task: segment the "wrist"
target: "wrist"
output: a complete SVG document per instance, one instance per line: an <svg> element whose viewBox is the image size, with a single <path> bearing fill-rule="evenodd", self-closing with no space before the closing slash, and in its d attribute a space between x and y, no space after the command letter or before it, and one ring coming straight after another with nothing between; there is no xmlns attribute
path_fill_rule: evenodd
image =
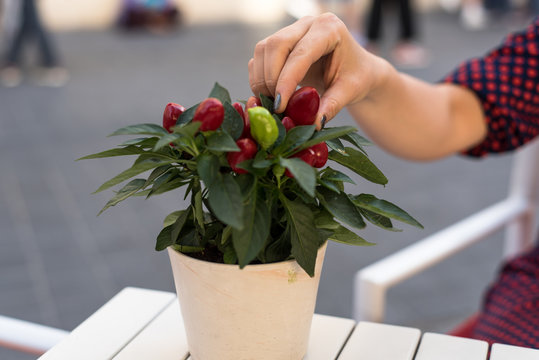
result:
<svg viewBox="0 0 539 360"><path fill-rule="evenodd" d="M382 96L383 97L390 85L392 81L398 74L397 70L386 60L380 57L370 54L372 59L370 68L371 80L370 85L367 92L362 100L372 101Z"/></svg>

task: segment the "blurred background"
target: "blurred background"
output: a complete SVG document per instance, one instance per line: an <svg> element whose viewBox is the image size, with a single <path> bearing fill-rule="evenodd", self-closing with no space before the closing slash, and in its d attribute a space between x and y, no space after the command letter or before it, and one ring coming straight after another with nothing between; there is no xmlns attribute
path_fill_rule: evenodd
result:
<svg viewBox="0 0 539 360"><path fill-rule="evenodd" d="M172 101L189 107L206 97L216 80L229 89L233 99L245 99L250 95L247 68L255 43L301 16L330 10L342 16L359 43L393 62L401 70L428 81L438 81L463 60L482 54L499 43L507 32L524 28L536 12L537 0L412 0L405 6L395 1L375 1L253 0L185 0L181 1L113 0L40 0L35 3L57 63L45 68L38 66L41 47L26 46L16 67L4 59L0 91L0 314L71 330L125 286L175 291L166 253L154 252L154 241L165 215L184 206L182 191L147 200L131 199L99 216L95 216L113 192L90 195L103 182L130 165L130 159L74 161L82 156L112 147L125 139L105 137L117 128L134 123L160 123L165 104ZM316 312L351 318L354 272L505 197L512 156L499 154L480 161L457 156L433 163L414 163L398 159L372 146L367 152L390 180L385 189L360 179L349 191L370 193L398 204L426 226L422 231L403 225L403 233L392 233L368 226L361 235L378 245L364 249L330 243L320 286ZM482 294L497 271L501 257L501 235L495 235L491 240L475 246L455 258L389 291L387 323L418 327L425 331L445 332L479 308ZM8 53L21 23L21 0L0 1L2 54ZM0 359L30 359L34 357L0 349ZM331 125L348 125L354 123L344 110Z"/></svg>

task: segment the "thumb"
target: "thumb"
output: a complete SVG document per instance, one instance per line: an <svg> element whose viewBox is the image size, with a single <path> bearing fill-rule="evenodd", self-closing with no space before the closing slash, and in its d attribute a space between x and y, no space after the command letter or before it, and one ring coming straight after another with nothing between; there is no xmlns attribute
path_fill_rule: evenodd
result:
<svg viewBox="0 0 539 360"><path fill-rule="evenodd" d="M328 89L321 98L317 116L316 124L318 131L322 128L340 112L346 104L347 97L346 92L342 91L337 87L333 87Z"/></svg>

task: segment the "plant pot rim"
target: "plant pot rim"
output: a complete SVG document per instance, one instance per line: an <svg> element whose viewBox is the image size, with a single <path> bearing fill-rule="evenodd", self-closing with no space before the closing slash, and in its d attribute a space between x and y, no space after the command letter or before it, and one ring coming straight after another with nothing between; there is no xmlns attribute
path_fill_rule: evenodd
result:
<svg viewBox="0 0 539 360"><path fill-rule="evenodd" d="M198 259L185 254L169 246L167 249L168 252L177 254L185 259L194 263L206 263L210 266L219 267L223 269L229 269L236 268L241 271L246 271L250 269L255 270L269 270L273 267L279 267L284 265L289 264L297 263L295 259L286 260L277 262L258 264L247 264L244 268L240 269L238 264L229 264L221 263ZM322 248L327 246L328 242L327 240L321 245L320 245L317 251L319 252Z"/></svg>

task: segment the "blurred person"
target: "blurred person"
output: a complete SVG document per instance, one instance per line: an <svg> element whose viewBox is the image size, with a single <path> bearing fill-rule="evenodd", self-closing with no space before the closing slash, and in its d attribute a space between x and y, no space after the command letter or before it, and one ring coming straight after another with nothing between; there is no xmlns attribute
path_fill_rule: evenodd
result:
<svg viewBox="0 0 539 360"><path fill-rule="evenodd" d="M36 40L39 49L42 68L39 84L46 86L53 86L55 87L64 85L68 77L67 71L61 67L55 50L52 45L46 30L43 26L34 0L21 0L19 10L20 16L18 26L13 35L4 62L6 63L0 73L0 79L3 85L9 87L18 86L22 80L22 53L25 43L33 38Z"/></svg>
<svg viewBox="0 0 539 360"><path fill-rule="evenodd" d="M491 153L510 151L539 136L539 16L526 30L508 35L504 42L483 56L464 62L438 83L432 84L397 71L391 64L367 51L355 41L342 22L333 14L325 14L318 17L306 17L259 42L248 65L250 84L253 92L275 97L275 109L279 114L285 110L287 103L298 84L316 87L321 95L316 124L320 129L345 107L365 133L382 148L399 157L420 161L433 160L457 153L478 157ZM485 341L539 348L539 242L534 248L506 263L495 281L489 288L471 336Z"/></svg>
<svg viewBox="0 0 539 360"><path fill-rule="evenodd" d="M122 27L129 30L142 28L147 29L155 33L162 33L171 30L180 24L181 16L178 8L169 0L124 0L120 17L119 24Z"/></svg>
<svg viewBox="0 0 539 360"><path fill-rule="evenodd" d="M414 9L410 0L396 0L399 5L399 39L392 51L392 60L397 66L411 68L425 67L428 63L428 54L425 48L416 42L417 33ZM368 14L367 29L368 49L372 52L377 53L382 29L382 14L386 0L372 0L372 4Z"/></svg>
<svg viewBox="0 0 539 360"><path fill-rule="evenodd" d="M19 17L19 0L2 0L0 3L0 26L2 35L3 43L8 43L13 35L17 26L17 22Z"/></svg>

